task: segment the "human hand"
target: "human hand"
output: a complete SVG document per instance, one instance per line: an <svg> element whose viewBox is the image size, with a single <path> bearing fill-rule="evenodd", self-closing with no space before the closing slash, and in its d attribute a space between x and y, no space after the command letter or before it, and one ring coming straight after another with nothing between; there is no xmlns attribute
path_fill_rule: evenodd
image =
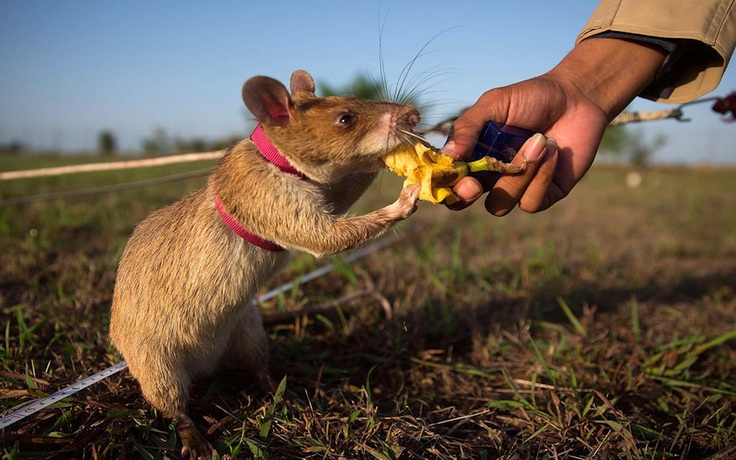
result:
<svg viewBox="0 0 736 460"><path fill-rule="evenodd" d="M522 174L502 176L492 187L485 203L488 211L497 216L504 216L517 205L526 212L536 212L546 209L566 196L589 168L594 158L607 122L606 115L593 104L548 76L542 76L516 84L488 91L454 123L450 139L442 151L458 158L467 157L475 145L483 125L489 120L533 130L544 134L538 134L529 139L519 151L512 163L525 166ZM489 184L478 178L468 176L457 183L453 190L462 201L452 209L464 208L479 198L484 191L489 191Z"/></svg>
<svg viewBox="0 0 736 460"><path fill-rule="evenodd" d="M608 122L653 80L664 58L663 51L633 41L603 38L593 38L582 42L555 68L543 75L505 87L493 89L483 94L478 101L456 120L443 152L457 158L467 158L473 150L483 125L488 121L511 125L543 133L530 138L519 151L512 163L525 166L524 173L502 177L492 186L474 177L466 177L455 185L454 192L462 201L450 207L461 210L471 204L489 190L485 203L487 211L497 216L504 216L517 205L525 212L542 211L566 196L590 168Z"/></svg>

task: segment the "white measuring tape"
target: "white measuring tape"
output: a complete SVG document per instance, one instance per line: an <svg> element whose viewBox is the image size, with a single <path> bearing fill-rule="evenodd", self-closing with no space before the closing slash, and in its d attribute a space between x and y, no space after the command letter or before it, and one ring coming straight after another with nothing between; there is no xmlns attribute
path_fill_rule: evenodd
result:
<svg viewBox="0 0 736 460"><path fill-rule="evenodd" d="M0 430L55 403L88 387L93 384L105 379L127 368L127 364L124 360L91 376L59 391L45 398L39 400L20 409L15 411L4 417L0 418Z"/></svg>
<svg viewBox="0 0 736 460"><path fill-rule="evenodd" d="M74 394L127 368L127 364L124 360L114 365L61 390L45 398L36 401L0 418L0 430L5 428L58 402L65 398ZM335 269L333 265L325 265L306 274L293 281L288 282L258 297L259 302L267 301L281 293L326 274ZM398 241L403 236L395 235L383 238L369 245L359 249L345 256L344 261L352 262Z"/></svg>

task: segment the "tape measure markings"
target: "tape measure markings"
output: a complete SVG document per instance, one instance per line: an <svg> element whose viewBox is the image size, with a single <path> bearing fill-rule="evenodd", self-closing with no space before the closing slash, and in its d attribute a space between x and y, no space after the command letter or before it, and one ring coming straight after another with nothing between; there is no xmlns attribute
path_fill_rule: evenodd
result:
<svg viewBox="0 0 736 460"><path fill-rule="evenodd" d="M6 416L0 418L0 429L4 428L62 400L67 397L76 393L127 368L127 364L124 360L95 374L54 393L47 397L36 401L13 412Z"/></svg>

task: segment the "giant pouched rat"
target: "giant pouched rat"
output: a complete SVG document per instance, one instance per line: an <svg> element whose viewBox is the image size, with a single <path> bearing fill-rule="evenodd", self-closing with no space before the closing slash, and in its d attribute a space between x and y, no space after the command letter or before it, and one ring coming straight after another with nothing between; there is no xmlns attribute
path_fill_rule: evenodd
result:
<svg viewBox="0 0 736 460"><path fill-rule="evenodd" d="M288 250L300 250L319 256L336 253L361 244L414 213L419 187L405 187L395 203L364 215L350 216L342 214L359 198L383 166L380 158L403 141L402 132L411 131L420 120L416 109L398 104L343 97L315 97L313 79L306 71L295 71L290 78L291 95L281 83L268 77L252 77L243 86L243 101L260 124L252 136L229 148L212 171L205 187L151 214L136 227L121 257L113 299L110 329L111 341L127 362L146 399L167 418L176 419L184 456L209 458L213 450L187 414L186 406L192 380L221 368L245 369L262 383L267 382L268 342L254 298L258 290L288 261Z"/></svg>

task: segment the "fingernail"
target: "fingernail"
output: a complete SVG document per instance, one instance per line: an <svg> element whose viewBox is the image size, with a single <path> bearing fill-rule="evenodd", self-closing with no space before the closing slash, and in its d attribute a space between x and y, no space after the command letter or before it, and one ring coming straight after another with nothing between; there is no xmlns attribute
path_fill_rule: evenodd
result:
<svg viewBox="0 0 736 460"><path fill-rule="evenodd" d="M540 133L536 133L528 142L527 147L524 151L524 156L525 160L530 161L534 161L538 159L543 153L546 149L547 140L544 135Z"/></svg>
<svg viewBox="0 0 736 460"><path fill-rule="evenodd" d="M473 201L478 199L483 193L483 189L477 181L473 180L464 180L456 184L454 191L463 201Z"/></svg>
<svg viewBox="0 0 736 460"><path fill-rule="evenodd" d="M450 140L442 147L441 152L446 155L453 156L456 146L455 141Z"/></svg>

